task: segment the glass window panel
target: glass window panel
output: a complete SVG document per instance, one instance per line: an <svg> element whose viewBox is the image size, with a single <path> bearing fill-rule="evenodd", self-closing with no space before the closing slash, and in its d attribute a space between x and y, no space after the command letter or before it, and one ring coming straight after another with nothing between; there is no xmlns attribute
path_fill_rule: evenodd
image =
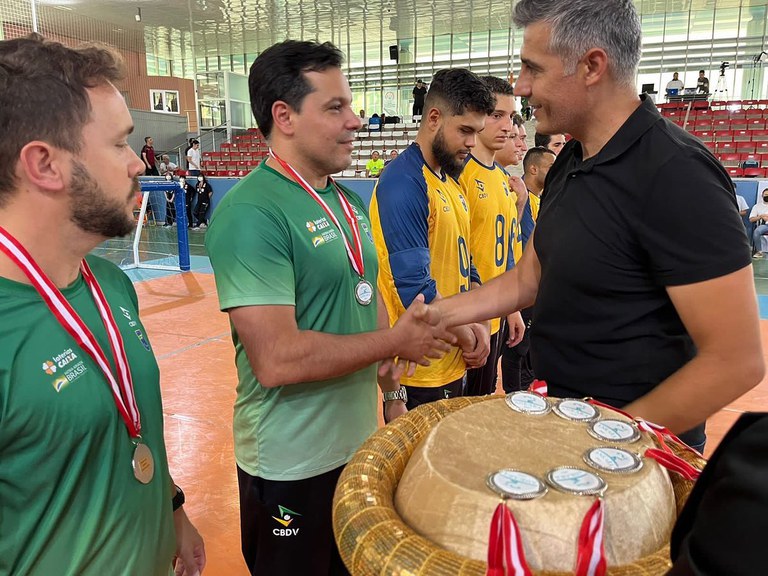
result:
<svg viewBox="0 0 768 576"><path fill-rule="evenodd" d="M473 31L471 34L471 57L476 58L487 57L488 51L489 31L481 32Z"/></svg>
<svg viewBox="0 0 768 576"><path fill-rule="evenodd" d="M450 34L443 35L437 36L434 39L434 60L449 60L451 53L451 41L452 39Z"/></svg>
<svg viewBox="0 0 768 576"><path fill-rule="evenodd" d="M689 34L689 40L695 40L708 42L712 39L713 24L715 16L713 8L708 10L696 10L691 12Z"/></svg>
<svg viewBox="0 0 768 576"><path fill-rule="evenodd" d="M470 42L469 33L463 33L459 34L453 34L452 50L451 52L452 60L463 59L467 59L469 56L469 40Z"/></svg>
<svg viewBox="0 0 768 576"><path fill-rule="evenodd" d="M721 8L716 10L715 15L715 20L716 24L713 35L714 39L724 39L722 38L733 39L739 36L739 8Z"/></svg>
<svg viewBox="0 0 768 576"><path fill-rule="evenodd" d="M433 60L432 45L432 36L417 36L415 44L415 62L429 62Z"/></svg>
<svg viewBox="0 0 768 576"><path fill-rule="evenodd" d="M490 55L492 56L507 55L509 51L510 29L505 29L503 30L495 30L490 32Z"/></svg>

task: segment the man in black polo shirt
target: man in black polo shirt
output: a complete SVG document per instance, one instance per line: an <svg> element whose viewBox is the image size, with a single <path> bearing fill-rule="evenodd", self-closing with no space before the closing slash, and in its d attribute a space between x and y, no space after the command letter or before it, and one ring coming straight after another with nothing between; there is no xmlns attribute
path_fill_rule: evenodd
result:
<svg viewBox="0 0 768 576"><path fill-rule="evenodd" d="M548 383L551 396L592 396L681 433L690 445L703 448L705 419L757 384L765 373L750 255L728 174L698 140L660 116L652 102L636 95L635 80L641 45L640 22L632 0L573 2L566 0L522 0L515 5L514 21L525 28L516 94L528 98L542 132L573 134L547 176L537 227L518 266L479 289L436 304L449 326L502 316L536 302L531 339L534 371Z"/></svg>

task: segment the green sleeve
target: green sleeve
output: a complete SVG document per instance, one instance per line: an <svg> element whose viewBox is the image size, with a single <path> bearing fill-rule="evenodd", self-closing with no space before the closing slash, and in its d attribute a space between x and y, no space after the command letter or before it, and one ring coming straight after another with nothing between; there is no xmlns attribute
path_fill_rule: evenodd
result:
<svg viewBox="0 0 768 576"><path fill-rule="evenodd" d="M235 307L255 305L295 305L295 281L289 228L281 214L276 214L263 207L244 204L233 204L221 208L222 212L217 214L206 236L206 246L215 275L220 309L224 311Z"/></svg>

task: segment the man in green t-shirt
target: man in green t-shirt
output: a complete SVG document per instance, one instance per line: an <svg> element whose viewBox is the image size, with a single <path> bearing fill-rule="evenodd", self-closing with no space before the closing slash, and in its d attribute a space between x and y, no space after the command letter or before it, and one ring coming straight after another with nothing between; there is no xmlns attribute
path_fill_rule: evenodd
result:
<svg viewBox="0 0 768 576"><path fill-rule="evenodd" d="M366 177L373 178L377 178L383 169L385 164L383 159L381 159L378 151L373 151L371 156L371 160L366 163Z"/></svg>
<svg viewBox="0 0 768 576"><path fill-rule="evenodd" d="M351 162L355 133L362 123L351 107L352 93L341 70L342 54L330 43L286 41L264 51L251 66L249 82L252 111L274 154L228 193L215 211L205 242L215 274L221 309L230 315L239 379L234 417L235 450L240 494L242 551L251 574L319 576L347 574L333 540L331 519L333 491L342 468L377 425L376 362L386 361L380 371L387 419L406 411L394 357L424 364L449 348L440 338L453 339L433 326L437 319L425 314L423 299L418 299L391 329L376 289L378 267L366 207L358 196L333 182L328 175L345 169Z"/></svg>
<svg viewBox="0 0 768 576"><path fill-rule="evenodd" d="M0 42L0 126L6 127L0 147L0 421L0 573L4 576L102 576L106 574L169 576L175 555L177 573L200 574L205 566L204 544L182 509L183 495L173 484L168 470L157 362L139 317L136 293L127 277L115 265L87 253L107 238L129 234L134 227L132 208L144 165L126 141L134 126L123 98L113 83L123 78L121 57L108 49L93 46L74 49L34 36Z"/></svg>

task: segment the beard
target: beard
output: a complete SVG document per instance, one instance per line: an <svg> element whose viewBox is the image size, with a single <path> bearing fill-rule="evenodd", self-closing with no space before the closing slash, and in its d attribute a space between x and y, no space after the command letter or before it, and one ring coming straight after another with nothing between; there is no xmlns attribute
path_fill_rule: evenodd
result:
<svg viewBox="0 0 768 576"><path fill-rule="evenodd" d="M135 222L132 216L126 213L126 207L140 190L139 178L134 178L134 184L131 189L131 193L124 203L111 199L100 185L91 175L82 163L73 160L73 170L70 183L71 191L71 214L70 218L81 230L109 238L124 236L133 231L135 227Z"/></svg>
<svg viewBox="0 0 768 576"><path fill-rule="evenodd" d="M463 169L463 163L457 159L456 154L451 152L448 148L445 140L442 126L438 130L432 142L431 149L432 154L437 162L445 173L457 181Z"/></svg>

